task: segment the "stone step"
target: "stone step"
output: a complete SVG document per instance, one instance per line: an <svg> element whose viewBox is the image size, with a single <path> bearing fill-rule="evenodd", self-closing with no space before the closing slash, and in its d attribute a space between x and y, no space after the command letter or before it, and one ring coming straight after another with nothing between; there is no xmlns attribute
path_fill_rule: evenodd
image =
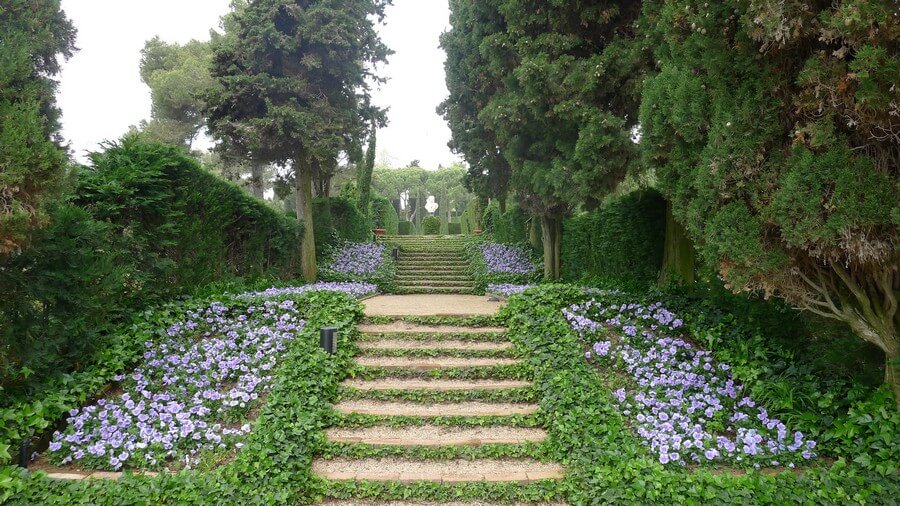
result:
<svg viewBox="0 0 900 506"><path fill-rule="evenodd" d="M403 402L368 400L343 400L334 406L335 410L343 414L358 414L380 416L412 416L425 418L429 417L450 416L498 416L529 415L537 412L540 406L533 404L467 402L426 404Z"/></svg>
<svg viewBox="0 0 900 506"><path fill-rule="evenodd" d="M439 380L386 378L375 380L345 380L340 386L363 391L415 390L424 391L472 391L501 390L532 387L532 383L527 381L509 380Z"/></svg>
<svg viewBox="0 0 900 506"><path fill-rule="evenodd" d="M459 270L434 270L412 269L398 269L396 277L419 277L424 276L438 278L452 278L471 279L467 271Z"/></svg>
<svg viewBox="0 0 900 506"><path fill-rule="evenodd" d="M422 295L433 294L455 294L462 295L475 294L475 291L473 287L435 287L427 288L417 287L411 288L399 287L393 292L396 294L401 295L424 294Z"/></svg>
<svg viewBox="0 0 900 506"><path fill-rule="evenodd" d="M397 334L406 333L435 333L437 338L444 334L476 333L481 334L485 333L506 334L506 329L502 327L476 327L462 326L440 325L424 325L402 321L397 321L386 324L362 324L358 326L359 331L366 334L378 334L393 333Z"/></svg>
<svg viewBox="0 0 900 506"><path fill-rule="evenodd" d="M450 339L429 341L411 341L387 339L376 341L362 341L357 343L359 348L364 351L369 350L421 350L425 349L434 350L496 351L505 350L511 350L514 346L512 343L474 342L455 340Z"/></svg>
<svg viewBox="0 0 900 506"><path fill-rule="evenodd" d="M413 427L403 427L377 426L362 428L345 428L327 429L326 436L329 441L341 443L362 444L377 446L477 446L489 444L519 444L544 441L548 434L542 429L506 427L501 426L468 428L425 425Z"/></svg>
<svg viewBox="0 0 900 506"><path fill-rule="evenodd" d="M462 287L470 289L474 288L474 282L451 279L452 280L436 279L425 279L405 280L395 279L396 286L403 288L419 288L442 287Z"/></svg>
<svg viewBox="0 0 900 506"><path fill-rule="evenodd" d="M426 460L406 458L389 457L384 458L352 459L348 458L322 459L315 459L312 466L313 473L323 478L334 480L353 480L415 482L459 483L464 482L504 482L529 483L544 480L558 480L564 478L564 471L561 465L553 463L545 463L528 459L480 459Z"/></svg>
<svg viewBox="0 0 900 506"><path fill-rule="evenodd" d="M521 363L519 359L496 358L468 358L446 357L391 357L369 356L361 356L356 358L356 363L361 366L393 369L400 368L405 369L428 370L469 367L490 367L512 365Z"/></svg>

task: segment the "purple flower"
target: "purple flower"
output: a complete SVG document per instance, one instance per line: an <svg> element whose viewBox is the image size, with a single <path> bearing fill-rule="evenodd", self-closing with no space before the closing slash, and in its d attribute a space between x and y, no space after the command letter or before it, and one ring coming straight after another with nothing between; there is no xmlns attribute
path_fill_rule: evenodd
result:
<svg viewBox="0 0 900 506"><path fill-rule="evenodd" d="M537 268L522 248L515 246L493 243L483 243L480 245L488 274L502 273L523 274L531 274L536 272Z"/></svg>

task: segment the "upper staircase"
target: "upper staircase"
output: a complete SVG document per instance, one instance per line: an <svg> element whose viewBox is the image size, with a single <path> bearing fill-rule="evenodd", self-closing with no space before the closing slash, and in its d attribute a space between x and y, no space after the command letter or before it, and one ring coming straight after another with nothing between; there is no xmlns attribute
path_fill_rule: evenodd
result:
<svg viewBox="0 0 900 506"><path fill-rule="evenodd" d="M399 256L395 281L396 293L405 294L470 294L474 292L474 281L469 274L469 264L463 248L467 242L463 236L385 236L384 242L399 248Z"/></svg>

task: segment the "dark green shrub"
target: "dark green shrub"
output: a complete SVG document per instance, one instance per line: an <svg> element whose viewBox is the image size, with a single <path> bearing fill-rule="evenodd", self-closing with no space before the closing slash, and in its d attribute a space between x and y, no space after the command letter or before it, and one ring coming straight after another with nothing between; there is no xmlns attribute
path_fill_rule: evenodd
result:
<svg viewBox="0 0 900 506"><path fill-rule="evenodd" d="M398 224L398 235L412 235L413 227L412 222L406 221L400 221Z"/></svg>
<svg viewBox="0 0 900 506"><path fill-rule="evenodd" d="M616 283L620 286L643 286L656 281L661 263L665 233L665 202L657 191L645 190L630 193L607 204L594 211L577 215L564 221L561 259L563 277L573 281L590 279L605 283Z"/></svg>
<svg viewBox="0 0 900 506"><path fill-rule="evenodd" d="M501 213L497 202L492 202L485 211L483 219L484 227L484 232L492 237L495 242L507 244L514 244L527 242L528 238L528 217L524 211L517 206L509 206L505 213Z"/></svg>
<svg viewBox="0 0 900 506"><path fill-rule="evenodd" d="M371 239L371 224L357 208L354 203L342 197L332 197L328 198L316 198L313 203L313 214L317 255L323 255L343 241L350 242L365 242ZM326 202L330 203L330 213L327 213Z"/></svg>
<svg viewBox="0 0 900 506"><path fill-rule="evenodd" d="M462 233L461 231L461 227L460 223L452 223L452 222L447 224L448 230L448 234L453 235L458 235Z"/></svg>
<svg viewBox="0 0 900 506"><path fill-rule="evenodd" d="M384 228L387 234L392 235L398 234L398 230L399 218L395 209L390 200L380 196L373 196L371 206L371 213L374 228Z"/></svg>
<svg viewBox="0 0 900 506"><path fill-rule="evenodd" d="M91 362L93 351L101 349L103 333L112 325L123 322L132 311L215 282L265 276L292 278L299 261L296 246L302 230L297 222L244 193L241 189L204 171L195 160L176 147L145 142L128 136L119 143L109 144L104 152L92 154L90 167L74 172L75 187L72 195L53 208L50 227L36 235L33 247L16 256L6 257L0 265L0 373L5 401L41 387L50 376L80 369Z"/></svg>
<svg viewBox="0 0 900 506"><path fill-rule="evenodd" d="M436 235L440 233L441 225L441 219L436 216L428 216L423 219L422 226L422 230L424 235Z"/></svg>

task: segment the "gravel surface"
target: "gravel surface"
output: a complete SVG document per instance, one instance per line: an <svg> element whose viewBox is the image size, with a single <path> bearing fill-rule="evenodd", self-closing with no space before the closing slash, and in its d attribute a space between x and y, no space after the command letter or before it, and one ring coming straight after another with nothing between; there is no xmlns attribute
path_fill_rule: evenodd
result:
<svg viewBox="0 0 900 506"><path fill-rule="evenodd" d="M534 413L539 409L537 405L529 404L467 402L455 403L423 404L366 400L349 400L340 402L335 406L336 410L342 413L355 413L385 416L499 416Z"/></svg>
<svg viewBox="0 0 900 506"><path fill-rule="evenodd" d="M394 473L402 473L448 475L479 475L537 472L562 472L562 467L557 463L542 463L534 460L504 459L486 459L468 460L460 459L436 461L402 458L378 458L362 459L336 458L327 460L316 460L313 464L313 471L317 473L337 472L342 473L367 473L378 474L387 472Z"/></svg>
<svg viewBox="0 0 900 506"><path fill-rule="evenodd" d="M365 314L369 316L385 316L430 315L453 316L484 315L495 315L502 306L502 302L488 302L488 296L444 294L417 294L413 295L383 295L364 300Z"/></svg>
<svg viewBox="0 0 900 506"><path fill-rule="evenodd" d="M358 346L364 350L370 349L379 350L402 349L426 349L449 350L475 350L479 351L488 350L505 350L513 348L513 343L471 342L454 340L410 341L387 339L383 340L358 342Z"/></svg>
<svg viewBox="0 0 900 506"><path fill-rule="evenodd" d="M359 380L348 380L343 382L341 386L365 390L430 390L443 391L466 390L495 390L526 387L532 386L531 382L511 380L434 380L412 379L393 379L389 378L369 381Z"/></svg>
<svg viewBox="0 0 900 506"><path fill-rule="evenodd" d="M483 367L515 364L521 362L516 359L494 358L467 358L447 357L443 358L437 357L427 357L423 358L411 357L376 357L362 356L355 359L360 366L399 368L432 369L462 367Z"/></svg>
<svg viewBox="0 0 900 506"><path fill-rule="evenodd" d="M374 334L387 333L433 333L440 334L444 333L448 334L477 333L503 333L507 330L502 327L473 327L442 325L422 325L401 321L396 321L389 324L367 324L359 325L359 330L364 333Z"/></svg>
<svg viewBox="0 0 900 506"><path fill-rule="evenodd" d="M345 428L329 429L325 432L330 440L351 443L361 443L377 445L415 446L450 446L492 444L514 444L526 442L538 442L546 439L546 432L541 429L505 427L504 426L467 428L426 425L425 426L396 428L387 426L378 426L363 428Z"/></svg>

